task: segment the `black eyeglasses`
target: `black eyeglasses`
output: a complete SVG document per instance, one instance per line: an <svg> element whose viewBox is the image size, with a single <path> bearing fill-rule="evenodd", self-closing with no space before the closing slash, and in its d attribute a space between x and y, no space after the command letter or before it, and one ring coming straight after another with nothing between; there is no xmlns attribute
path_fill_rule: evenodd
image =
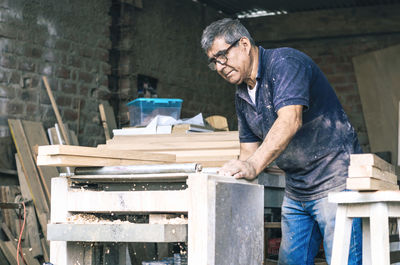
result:
<svg viewBox="0 0 400 265"><path fill-rule="evenodd" d="M228 60L227 55L230 49L236 45L240 40L242 38L239 38L230 45L227 49L219 51L215 56L215 57L209 59L209 63L208 65L211 70L215 71L216 69L216 63L218 63L222 65L224 65L226 64Z"/></svg>

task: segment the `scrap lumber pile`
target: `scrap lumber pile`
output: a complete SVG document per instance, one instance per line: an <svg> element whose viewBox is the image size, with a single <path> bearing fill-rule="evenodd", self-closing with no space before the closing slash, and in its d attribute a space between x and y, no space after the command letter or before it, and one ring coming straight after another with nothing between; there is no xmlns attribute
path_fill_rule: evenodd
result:
<svg viewBox="0 0 400 265"><path fill-rule="evenodd" d="M114 138L107 141L106 145L100 145L96 148L89 147L61 145L55 146L40 146L38 152L37 163L41 166L114 166L144 164L185 163L199 163L206 167L219 167L229 160L238 158L239 154L239 148L238 131L231 132L222 132L179 134L141 135L114 136Z"/></svg>
<svg viewBox="0 0 400 265"><path fill-rule="evenodd" d="M349 176L346 183L347 189L356 190L374 191L377 190L399 190L399 186L397 184L397 177L395 174L395 170L394 166L373 154L355 154L351 155L350 162L349 171L348 169Z"/></svg>
<svg viewBox="0 0 400 265"><path fill-rule="evenodd" d="M35 265L39 265L41 261L48 261L49 244L46 239L47 235L47 225L50 215L50 184L51 178L59 175L57 168L45 167L36 166L36 145L49 145L49 142L41 122L37 122L9 119L8 121L13 140L17 151L15 158L19 183L19 187L7 186L0 187L0 200L3 206L1 212L4 217L1 224L1 229L3 237L0 236L0 258L9 262L6 264L18 264L17 259L18 239L21 238L20 243L21 254L19 259L22 264ZM12 209L4 209L10 205L14 205ZM22 225L25 222L24 228L21 234ZM20 209L15 209L16 205ZM22 256L24 260L22 263Z"/></svg>

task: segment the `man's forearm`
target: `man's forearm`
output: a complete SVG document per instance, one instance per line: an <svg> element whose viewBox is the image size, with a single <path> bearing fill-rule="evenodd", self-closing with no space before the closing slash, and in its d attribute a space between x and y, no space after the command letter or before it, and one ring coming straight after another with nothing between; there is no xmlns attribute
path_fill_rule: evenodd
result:
<svg viewBox="0 0 400 265"><path fill-rule="evenodd" d="M284 116L286 117L278 117L267 135L262 143L259 147L247 160L255 169L257 175L266 167L271 163L283 152L290 142L293 137L301 126L302 125L301 118L295 117L294 118Z"/></svg>

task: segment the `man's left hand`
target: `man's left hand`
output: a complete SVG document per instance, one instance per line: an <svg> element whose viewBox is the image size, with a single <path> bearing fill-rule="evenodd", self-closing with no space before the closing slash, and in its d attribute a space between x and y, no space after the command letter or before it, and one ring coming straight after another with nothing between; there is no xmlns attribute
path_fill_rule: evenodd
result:
<svg viewBox="0 0 400 265"><path fill-rule="evenodd" d="M230 176L236 177L234 178L239 179L244 178L248 180L252 180L257 177L256 176L256 171L253 165L250 163L246 161L236 160L232 160L228 162L217 172L221 175Z"/></svg>

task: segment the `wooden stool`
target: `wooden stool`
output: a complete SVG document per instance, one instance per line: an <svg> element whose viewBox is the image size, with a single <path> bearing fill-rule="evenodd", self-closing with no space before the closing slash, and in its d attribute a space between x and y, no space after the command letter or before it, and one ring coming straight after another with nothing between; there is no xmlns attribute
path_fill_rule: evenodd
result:
<svg viewBox="0 0 400 265"><path fill-rule="evenodd" d="M363 242L363 247L362 252L364 265L390 265L389 232L389 217L400 218L400 191L377 191L375 192L340 192L330 193L328 197L330 203L338 203L334 235L331 265L339 265L348 264L348 258L352 225L352 218L362 218ZM400 219L397 219L398 225Z"/></svg>

